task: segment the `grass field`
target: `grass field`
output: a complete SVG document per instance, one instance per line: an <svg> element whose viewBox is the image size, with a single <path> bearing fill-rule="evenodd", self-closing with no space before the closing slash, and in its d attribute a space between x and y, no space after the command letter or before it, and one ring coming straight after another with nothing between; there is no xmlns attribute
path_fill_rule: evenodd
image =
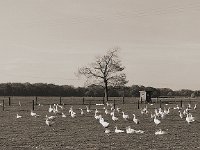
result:
<svg viewBox="0 0 200 150"><path fill-rule="evenodd" d="M191 150L200 149L200 126L199 122L200 114L200 100L196 99L191 101L192 109L196 103L198 108L195 110L193 109L189 111L195 117L195 121L189 125L185 120L185 115L183 119L180 118L178 110L173 109L178 104L180 107L180 99L172 102L167 105L168 100L162 100L166 103L162 103L162 108L166 107L166 108L170 107L170 113L163 119L159 118L162 122L156 126L150 114L153 113L155 108L159 108L160 104L158 103L153 103L153 105L147 104L140 104L140 108L143 108L147 105L149 113L142 115L140 109L138 109L137 100L138 99L126 98L123 105L121 99L116 98L116 107L120 107L124 112L130 116L130 120L126 121L122 118L122 113L115 112L115 116L119 118L119 120L115 122L111 119L111 116L104 113L103 107L108 107L106 106L96 106L95 103L100 103L103 101L98 101L99 98L86 98L84 103L89 104L89 100L96 100L91 102L91 108L93 112L87 114L85 105L82 105L82 98L62 98L62 103L65 103L63 110L60 110L68 116L62 119L61 115L57 115L55 122L52 126L47 126L45 123L45 116L56 115L54 114L48 112L49 104L60 103L59 97L38 97L38 104L33 111L40 115L39 117L33 117L29 114L32 108L32 101L36 97L11 97L11 106L8 106L8 98L0 97L0 101L5 100L5 110L3 111L0 105L0 149L11 150L13 149L18 150L24 149L53 150L79 150L91 150L96 149L103 150L107 150L111 149L116 150L132 150L137 149L161 150L170 149L179 150L186 149ZM108 130L109 128L112 133L106 134L103 126L94 117L94 110L97 108L103 117L109 124ZM114 133L114 127L116 126L125 131L126 127L129 126L134 129L139 130L144 130L143 134ZM72 118L69 113L69 109L72 105L77 117ZM161 129L167 132L167 134L161 135L155 135L155 130ZM140 124L135 124L132 119L133 117L132 113L135 113L137 118L140 120ZM183 99L183 109L191 102L187 99ZM84 115L81 115L79 108L84 108ZM23 117L21 118L16 118L17 113ZM19 107L19 100L21 105Z"/></svg>

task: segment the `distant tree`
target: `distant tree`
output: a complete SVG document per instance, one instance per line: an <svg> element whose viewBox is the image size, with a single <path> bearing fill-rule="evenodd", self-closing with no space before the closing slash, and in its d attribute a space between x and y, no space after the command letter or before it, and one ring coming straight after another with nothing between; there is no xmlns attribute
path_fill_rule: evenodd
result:
<svg viewBox="0 0 200 150"><path fill-rule="evenodd" d="M198 97L199 95L199 91L194 91L191 95L192 98Z"/></svg>
<svg viewBox="0 0 200 150"><path fill-rule="evenodd" d="M102 96L103 90L103 88L101 86L92 84L93 85L91 85L87 87L87 91L85 92L85 96L90 96L97 97L101 96L102 98L103 94Z"/></svg>
<svg viewBox="0 0 200 150"><path fill-rule="evenodd" d="M148 91L152 91L152 97L159 97L160 95L160 90L153 87L146 87L145 90Z"/></svg>
<svg viewBox="0 0 200 150"><path fill-rule="evenodd" d="M141 91L141 87L137 85L132 85L130 88L131 91L131 95L135 97L139 97L140 96L140 92L138 91Z"/></svg>
<svg viewBox="0 0 200 150"><path fill-rule="evenodd" d="M124 68L121 63L121 61L118 56L118 49L113 49L113 50L106 52L108 53L104 55L96 58L95 62L85 67L80 68L78 72L79 74L84 76L88 79L87 82L90 81L89 85L90 84L94 84L103 86L104 90L104 95L106 99L107 102L108 98L108 87L111 86L123 86L127 83L126 79L126 75L124 73L120 73L124 70Z"/></svg>
<svg viewBox="0 0 200 150"><path fill-rule="evenodd" d="M168 88L159 88L160 92L160 95L163 96L173 96L174 95L174 91L172 89Z"/></svg>
<svg viewBox="0 0 200 150"><path fill-rule="evenodd" d="M183 90L174 91L176 96L179 96L190 97L191 95L194 91L187 89L181 89Z"/></svg>
<svg viewBox="0 0 200 150"><path fill-rule="evenodd" d="M173 96L173 92L171 91L167 93L167 96L171 96L169 97Z"/></svg>

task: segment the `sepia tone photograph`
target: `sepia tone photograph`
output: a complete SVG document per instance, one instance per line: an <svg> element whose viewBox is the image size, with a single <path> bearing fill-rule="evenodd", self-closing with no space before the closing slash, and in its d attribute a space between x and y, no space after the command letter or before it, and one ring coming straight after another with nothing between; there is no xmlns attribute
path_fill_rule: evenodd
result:
<svg viewBox="0 0 200 150"><path fill-rule="evenodd" d="M195 0L0 0L0 132L0 150L200 150L200 35L200 0Z"/></svg>

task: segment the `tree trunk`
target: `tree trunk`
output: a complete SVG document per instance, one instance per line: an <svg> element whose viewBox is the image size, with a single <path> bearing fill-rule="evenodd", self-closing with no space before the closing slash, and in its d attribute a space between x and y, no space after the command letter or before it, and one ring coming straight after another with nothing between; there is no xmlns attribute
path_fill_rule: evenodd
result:
<svg viewBox="0 0 200 150"><path fill-rule="evenodd" d="M105 93L105 99L107 103L108 101L108 87L106 79L105 81L104 79L105 87L104 93L105 91L104 95Z"/></svg>

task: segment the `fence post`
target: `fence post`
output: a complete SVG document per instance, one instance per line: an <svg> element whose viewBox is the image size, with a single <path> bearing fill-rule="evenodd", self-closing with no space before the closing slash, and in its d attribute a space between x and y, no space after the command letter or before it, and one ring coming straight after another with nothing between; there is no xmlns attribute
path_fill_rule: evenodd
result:
<svg viewBox="0 0 200 150"><path fill-rule="evenodd" d="M32 102L32 110L34 110L34 104L35 106L34 101L34 99Z"/></svg>
<svg viewBox="0 0 200 150"><path fill-rule="evenodd" d="M60 106L62 102L61 96L60 99Z"/></svg>
<svg viewBox="0 0 200 150"><path fill-rule="evenodd" d="M156 103L158 103L158 98L157 96Z"/></svg>
<svg viewBox="0 0 200 150"><path fill-rule="evenodd" d="M124 95L123 98L123 105L125 103L124 100Z"/></svg>
<svg viewBox="0 0 200 150"><path fill-rule="evenodd" d="M9 96L9 107L11 104L11 98Z"/></svg>
<svg viewBox="0 0 200 150"><path fill-rule="evenodd" d="M180 102L181 107L182 109L182 99Z"/></svg>
<svg viewBox="0 0 200 150"><path fill-rule="evenodd" d="M3 109L4 112L4 100L2 101L3 105L2 103Z"/></svg>
<svg viewBox="0 0 200 150"><path fill-rule="evenodd" d="M105 104L104 97L103 98L103 104Z"/></svg>
<svg viewBox="0 0 200 150"><path fill-rule="evenodd" d="M139 101L141 100L138 100L138 109L140 109L139 103L141 103Z"/></svg>
<svg viewBox="0 0 200 150"><path fill-rule="evenodd" d="M115 104L116 106L115 102L115 98L114 101L114 110L115 108Z"/></svg>
<svg viewBox="0 0 200 150"><path fill-rule="evenodd" d="M83 106L85 104L85 100L83 96Z"/></svg>

